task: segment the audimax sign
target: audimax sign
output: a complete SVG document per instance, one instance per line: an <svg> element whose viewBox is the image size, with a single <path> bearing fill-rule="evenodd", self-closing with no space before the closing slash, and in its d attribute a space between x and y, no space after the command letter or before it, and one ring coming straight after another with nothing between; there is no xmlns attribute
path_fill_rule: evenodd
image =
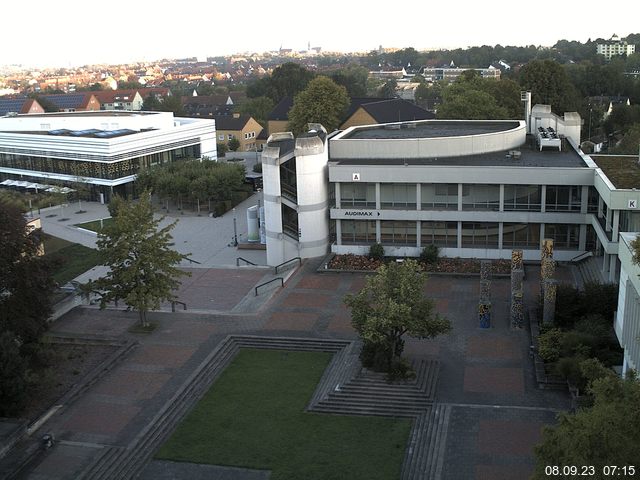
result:
<svg viewBox="0 0 640 480"><path fill-rule="evenodd" d="M379 217L381 212L377 211L368 211L356 210L352 210L350 211L345 211L344 214L345 216L360 217Z"/></svg>

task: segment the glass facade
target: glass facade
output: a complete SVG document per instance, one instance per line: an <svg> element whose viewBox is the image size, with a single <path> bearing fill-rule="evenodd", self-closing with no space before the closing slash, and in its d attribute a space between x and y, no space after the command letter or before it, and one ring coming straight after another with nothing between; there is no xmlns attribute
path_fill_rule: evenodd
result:
<svg viewBox="0 0 640 480"><path fill-rule="evenodd" d="M370 208L372 209L376 207L376 188L374 183L359 183L341 183L340 188L341 208Z"/></svg>
<svg viewBox="0 0 640 480"><path fill-rule="evenodd" d="M416 222L412 221L381 221L381 243L384 244L396 245L413 246L417 246L416 226Z"/></svg>
<svg viewBox="0 0 640 480"><path fill-rule="evenodd" d="M458 184L421 184L421 208L424 210L458 210Z"/></svg>
<svg viewBox="0 0 640 480"><path fill-rule="evenodd" d="M290 199L295 202L297 201L297 188L296 165L296 160L294 156L293 158L280 165L280 178L282 195Z"/></svg>
<svg viewBox="0 0 640 480"><path fill-rule="evenodd" d="M499 242L499 224L488 222L484 223L464 222L462 224L462 247L473 248L498 248Z"/></svg>
<svg viewBox="0 0 640 480"><path fill-rule="evenodd" d="M376 243L376 221L341 220L342 244L371 244Z"/></svg>
<svg viewBox="0 0 640 480"><path fill-rule="evenodd" d="M400 183L396 184L380 183L381 209L401 209L405 210L410 209L416 210L416 184L406 184Z"/></svg>
<svg viewBox="0 0 640 480"><path fill-rule="evenodd" d="M458 222L441 222L421 221L421 244L423 247L432 244L441 247L446 247L457 248L457 240Z"/></svg>
<svg viewBox="0 0 640 480"><path fill-rule="evenodd" d="M547 212L558 211L568 211L579 212L581 209L581 196L582 186L554 186L548 185L546 188L546 200L545 209Z"/></svg>
<svg viewBox="0 0 640 480"><path fill-rule="evenodd" d="M299 236L298 218L298 214L295 210L290 207L286 205L282 204L281 208L283 227L283 232L289 236L297 240Z"/></svg>
<svg viewBox="0 0 640 480"><path fill-rule="evenodd" d="M540 224L532 223L503 223L503 248L507 249L518 248L530 249L533 248L540 248Z"/></svg>
<svg viewBox="0 0 640 480"><path fill-rule="evenodd" d="M554 248L561 249L577 249L579 244L579 225L555 224L545 224L545 238L550 238L554 240Z"/></svg>
<svg viewBox="0 0 640 480"><path fill-rule="evenodd" d="M109 180L113 180L137 174L140 170L186 158L200 158L200 145L183 147L168 151L144 155L138 157L109 162L97 161L61 159L35 156L0 153L0 166L17 169L90 178L97 178Z"/></svg>
<svg viewBox="0 0 640 480"><path fill-rule="evenodd" d="M498 211L500 202L500 189L499 185L463 184L462 210L479 210Z"/></svg>
<svg viewBox="0 0 640 480"><path fill-rule="evenodd" d="M504 185L504 211L541 211L541 198L542 186L538 185Z"/></svg>

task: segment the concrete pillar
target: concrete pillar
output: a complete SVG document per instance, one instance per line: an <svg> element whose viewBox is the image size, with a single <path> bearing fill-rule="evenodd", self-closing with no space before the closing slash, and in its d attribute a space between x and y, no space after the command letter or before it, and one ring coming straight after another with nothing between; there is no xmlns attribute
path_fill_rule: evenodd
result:
<svg viewBox="0 0 640 480"><path fill-rule="evenodd" d="M504 200L505 196L504 189L505 185L500 183L499 188L499 210L500 212L504 212Z"/></svg>
<svg viewBox="0 0 640 480"><path fill-rule="evenodd" d="M376 209L379 210L381 209L381 192L380 183L376 183L375 186L376 205Z"/></svg>
<svg viewBox="0 0 640 480"><path fill-rule="evenodd" d="M544 237L545 239L545 224L543 223L541 224L540 225L540 248L542 248Z"/></svg>
<svg viewBox="0 0 640 480"><path fill-rule="evenodd" d="M608 207L606 214L605 231L607 232L612 231L612 210L609 208Z"/></svg>
<svg viewBox="0 0 640 480"><path fill-rule="evenodd" d="M586 249L586 241L587 229L587 225L583 224L579 226L579 243L578 250L583 251L587 250Z"/></svg>
<svg viewBox="0 0 640 480"><path fill-rule="evenodd" d="M541 212L545 214L546 208L546 185L542 185L541 188ZM543 238L542 231L541 233L541 239Z"/></svg>
<svg viewBox="0 0 640 480"><path fill-rule="evenodd" d="M503 232L504 228L503 226L503 222L499 222L498 226L499 230L498 235L499 233L499 240L498 249L501 250L503 249Z"/></svg>
<svg viewBox="0 0 640 480"><path fill-rule="evenodd" d="M552 324L554 320L555 314L555 310L557 287L557 282L554 280L546 280L544 286L543 309L543 323L547 325Z"/></svg>
<svg viewBox="0 0 640 480"><path fill-rule="evenodd" d="M417 247L420 248L422 247L421 240L421 221L417 221L416 224L416 231Z"/></svg>
<svg viewBox="0 0 640 480"><path fill-rule="evenodd" d="M609 270L610 256L609 254L605 253L604 252L603 259L602 270L603 274L607 274Z"/></svg>
<svg viewBox="0 0 640 480"><path fill-rule="evenodd" d="M335 186L335 208L340 210L341 206L341 185L338 181L334 184Z"/></svg>
<svg viewBox="0 0 640 480"><path fill-rule="evenodd" d="M380 220L376 220L376 243L381 243L381 222Z"/></svg>
<svg viewBox="0 0 640 480"><path fill-rule="evenodd" d="M618 261L616 253L611 255L609 270L609 274L608 281L611 283L615 283L617 279L617 265Z"/></svg>
<svg viewBox="0 0 640 480"><path fill-rule="evenodd" d="M603 216L603 207L604 203L602 197L599 196L598 199L598 207L597 214L598 218L604 217Z"/></svg>
<svg viewBox="0 0 640 480"><path fill-rule="evenodd" d="M620 210L613 210L612 227L612 241L617 242L618 240L619 227L620 215Z"/></svg>
<svg viewBox="0 0 640 480"><path fill-rule="evenodd" d="M581 197L581 205L580 214L584 214L588 213L588 201L589 187L587 186L582 186Z"/></svg>
<svg viewBox="0 0 640 480"><path fill-rule="evenodd" d="M462 211L463 190L463 184L459 183L458 186L458 211Z"/></svg>
<svg viewBox="0 0 640 480"><path fill-rule="evenodd" d="M342 236L341 229L341 220L339 219L336 220L336 244L338 245L342 245L342 241L341 236Z"/></svg>
<svg viewBox="0 0 640 480"><path fill-rule="evenodd" d="M422 210L421 209L421 184L416 184L416 206L418 211Z"/></svg>
<svg viewBox="0 0 640 480"><path fill-rule="evenodd" d="M457 223L457 248L462 248L462 223L463 222L459 221Z"/></svg>

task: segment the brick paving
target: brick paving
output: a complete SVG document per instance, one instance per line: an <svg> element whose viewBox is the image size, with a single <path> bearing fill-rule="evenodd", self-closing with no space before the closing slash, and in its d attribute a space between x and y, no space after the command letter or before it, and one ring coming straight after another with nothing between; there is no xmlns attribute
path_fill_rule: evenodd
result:
<svg viewBox="0 0 640 480"><path fill-rule="evenodd" d="M141 343L120 366L108 373L74 403L67 406L45 425L61 439L126 446L140 432L194 370L226 335L234 333L351 339L357 338L350 324L349 310L341 303L345 294L357 292L364 285L366 274L319 274L314 271L320 261L308 261L257 314L240 316L220 313L156 312L148 316L159 325L153 333L146 335L130 335L126 330L137 321L137 314L130 312L77 308L54 324L53 331L111 336L133 340ZM441 479L499 479L526 478L533 468L532 447L539 438L541 426L554 422L556 412L569 406L565 393L537 390L528 353L529 341L527 331L510 331L508 317L508 278L495 278L492 283L492 327L486 331L479 328L476 309L479 292L479 277L453 277L432 275L427 282L424 291L435 300L436 309L452 321L453 329L449 336L431 340L406 338L405 352L409 357L438 359L441 366L436 402L452 406L444 451L444 465ZM182 289L191 310L195 305L214 312L230 311L263 278L264 270L211 269L197 272ZM86 463L85 451L80 451L75 459L61 444L31 470L30 477L39 480L75 479L80 467ZM539 284L535 272L527 267L525 302L531 306L535 301Z"/></svg>

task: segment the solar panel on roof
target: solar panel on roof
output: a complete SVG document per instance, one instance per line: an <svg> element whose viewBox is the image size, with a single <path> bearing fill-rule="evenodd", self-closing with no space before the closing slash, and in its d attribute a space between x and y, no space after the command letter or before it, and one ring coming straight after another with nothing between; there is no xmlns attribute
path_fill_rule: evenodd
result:
<svg viewBox="0 0 640 480"><path fill-rule="evenodd" d="M43 97L50 101L59 108L65 109L68 108L75 108L79 107L82 103L85 96L85 93L79 93L77 94L53 95L44 95Z"/></svg>

